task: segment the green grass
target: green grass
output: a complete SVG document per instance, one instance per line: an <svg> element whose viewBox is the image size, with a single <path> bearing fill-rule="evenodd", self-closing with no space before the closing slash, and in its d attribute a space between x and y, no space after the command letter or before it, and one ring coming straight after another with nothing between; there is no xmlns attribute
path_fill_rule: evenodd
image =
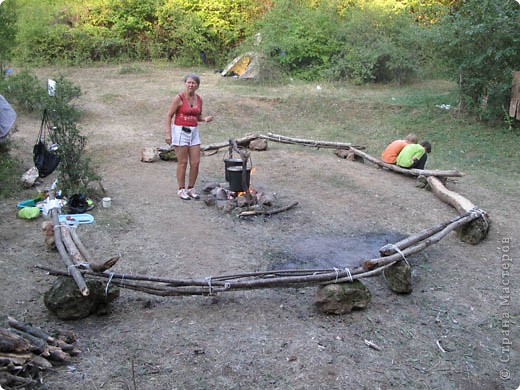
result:
<svg viewBox="0 0 520 390"><path fill-rule="evenodd" d="M491 125L477 121L457 110L457 94L456 85L443 80L430 80L399 87L388 85L355 86L347 84L308 83L297 82L263 86L258 84L248 85L244 83L222 82L218 86L227 93L236 94L236 102L243 102L255 95L280 100L270 105L259 104L255 107L246 107L228 128L242 128L245 118L250 125L248 132L257 133L273 132L295 137L352 143L366 146L369 154L378 157L385 146L393 140L412 132L417 134L420 140L429 140L433 146L428 162L427 169L457 169L472 177L469 182L476 181L490 189L500 188L510 195L518 193L520 161L517 157L520 144L520 129L508 129L508 123ZM451 105L450 109L442 109L440 105Z"/></svg>
<svg viewBox="0 0 520 390"><path fill-rule="evenodd" d="M481 183L490 188L494 188L498 185L507 187L507 192L515 192L520 178L519 174L520 162L518 158L518 149L520 145L520 131L513 129L509 129L505 122L499 127L483 123L457 112L454 93L444 96L427 94L422 90L416 90L406 97L406 102L389 120L393 127L402 129L401 135L414 131L420 139L429 140L433 146L428 165L432 168L447 169L456 168L468 174L479 177ZM451 110L441 109L435 105L444 104L451 104Z"/></svg>
<svg viewBox="0 0 520 390"><path fill-rule="evenodd" d="M118 73L121 75L129 74L133 74L148 73L149 71L146 67L138 63L129 63L131 64L126 64L120 65Z"/></svg>

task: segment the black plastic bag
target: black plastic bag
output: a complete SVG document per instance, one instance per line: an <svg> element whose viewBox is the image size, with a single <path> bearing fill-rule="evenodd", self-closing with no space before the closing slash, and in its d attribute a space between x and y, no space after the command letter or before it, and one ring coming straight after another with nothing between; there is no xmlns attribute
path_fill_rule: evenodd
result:
<svg viewBox="0 0 520 390"><path fill-rule="evenodd" d="M35 166L38 170L40 177L45 177L49 175L56 169L60 162L60 157L56 154L48 149L45 143L46 134L44 130L47 126L47 112L48 111L44 110L43 116L39 133L37 141L33 148L33 159Z"/></svg>
<svg viewBox="0 0 520 390"><path fill-rule="evenodd" d="M68 200L68 204L69 212L72 214L80 214L85 213L88 209L89 206L87 200L87 196L82 194L75 194L70 196Z"/></svg>
<svg viewBox="0 0 520 390"><path fill-rule="evenodd" d="M38 170L40 177L45 177L49 175L56 169L60 162L60 157L54 153L48 150L46 145L40 140L33 148L33 158L35 166Z"/></svg>

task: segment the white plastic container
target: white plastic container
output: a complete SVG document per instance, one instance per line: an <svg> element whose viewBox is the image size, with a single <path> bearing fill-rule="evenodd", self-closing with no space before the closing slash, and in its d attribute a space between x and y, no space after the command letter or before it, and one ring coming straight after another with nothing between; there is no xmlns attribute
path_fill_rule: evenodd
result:
<svg viewBox="0 0 520 390"><path fill-rule="evenodd" d="M104 197L102 200L102 204L103 208L110 208L111 206L111 198L109 197Z"/></svg>

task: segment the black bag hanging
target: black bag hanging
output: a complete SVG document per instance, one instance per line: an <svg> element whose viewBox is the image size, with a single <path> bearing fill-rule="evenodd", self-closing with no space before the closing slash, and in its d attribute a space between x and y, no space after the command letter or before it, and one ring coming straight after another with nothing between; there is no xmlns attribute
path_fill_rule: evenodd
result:
<svg viewBox="0 0 520 390"><path fill-rule="evenodd" d="M60 157L56 154L48 149L45 143L46 132L44 130L47 126L47 110L44 110L40 129L37 141L33 148L33 159L35 166L38 170L40 177L45 177L51 174L56 168L60 162Z"/></svg>

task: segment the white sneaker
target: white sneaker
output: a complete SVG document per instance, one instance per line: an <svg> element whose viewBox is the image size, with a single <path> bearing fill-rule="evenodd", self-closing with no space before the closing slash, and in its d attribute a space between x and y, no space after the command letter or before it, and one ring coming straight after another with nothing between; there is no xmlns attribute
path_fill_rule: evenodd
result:
<svg viewBox="0 0 520 390"><path fill-rule="evenodd" d="M186 189L179 189L177 194L178 194L179 197L184 200L189 200L191 199Z"/></svg>
<svg viewBox="0 0 520 390"><path fill-rule="evenodd" d="M187 195L192 198L195 199L199 199L200 197L199 195L194 188L190 188L192 189L187 190Z"/></svg>

